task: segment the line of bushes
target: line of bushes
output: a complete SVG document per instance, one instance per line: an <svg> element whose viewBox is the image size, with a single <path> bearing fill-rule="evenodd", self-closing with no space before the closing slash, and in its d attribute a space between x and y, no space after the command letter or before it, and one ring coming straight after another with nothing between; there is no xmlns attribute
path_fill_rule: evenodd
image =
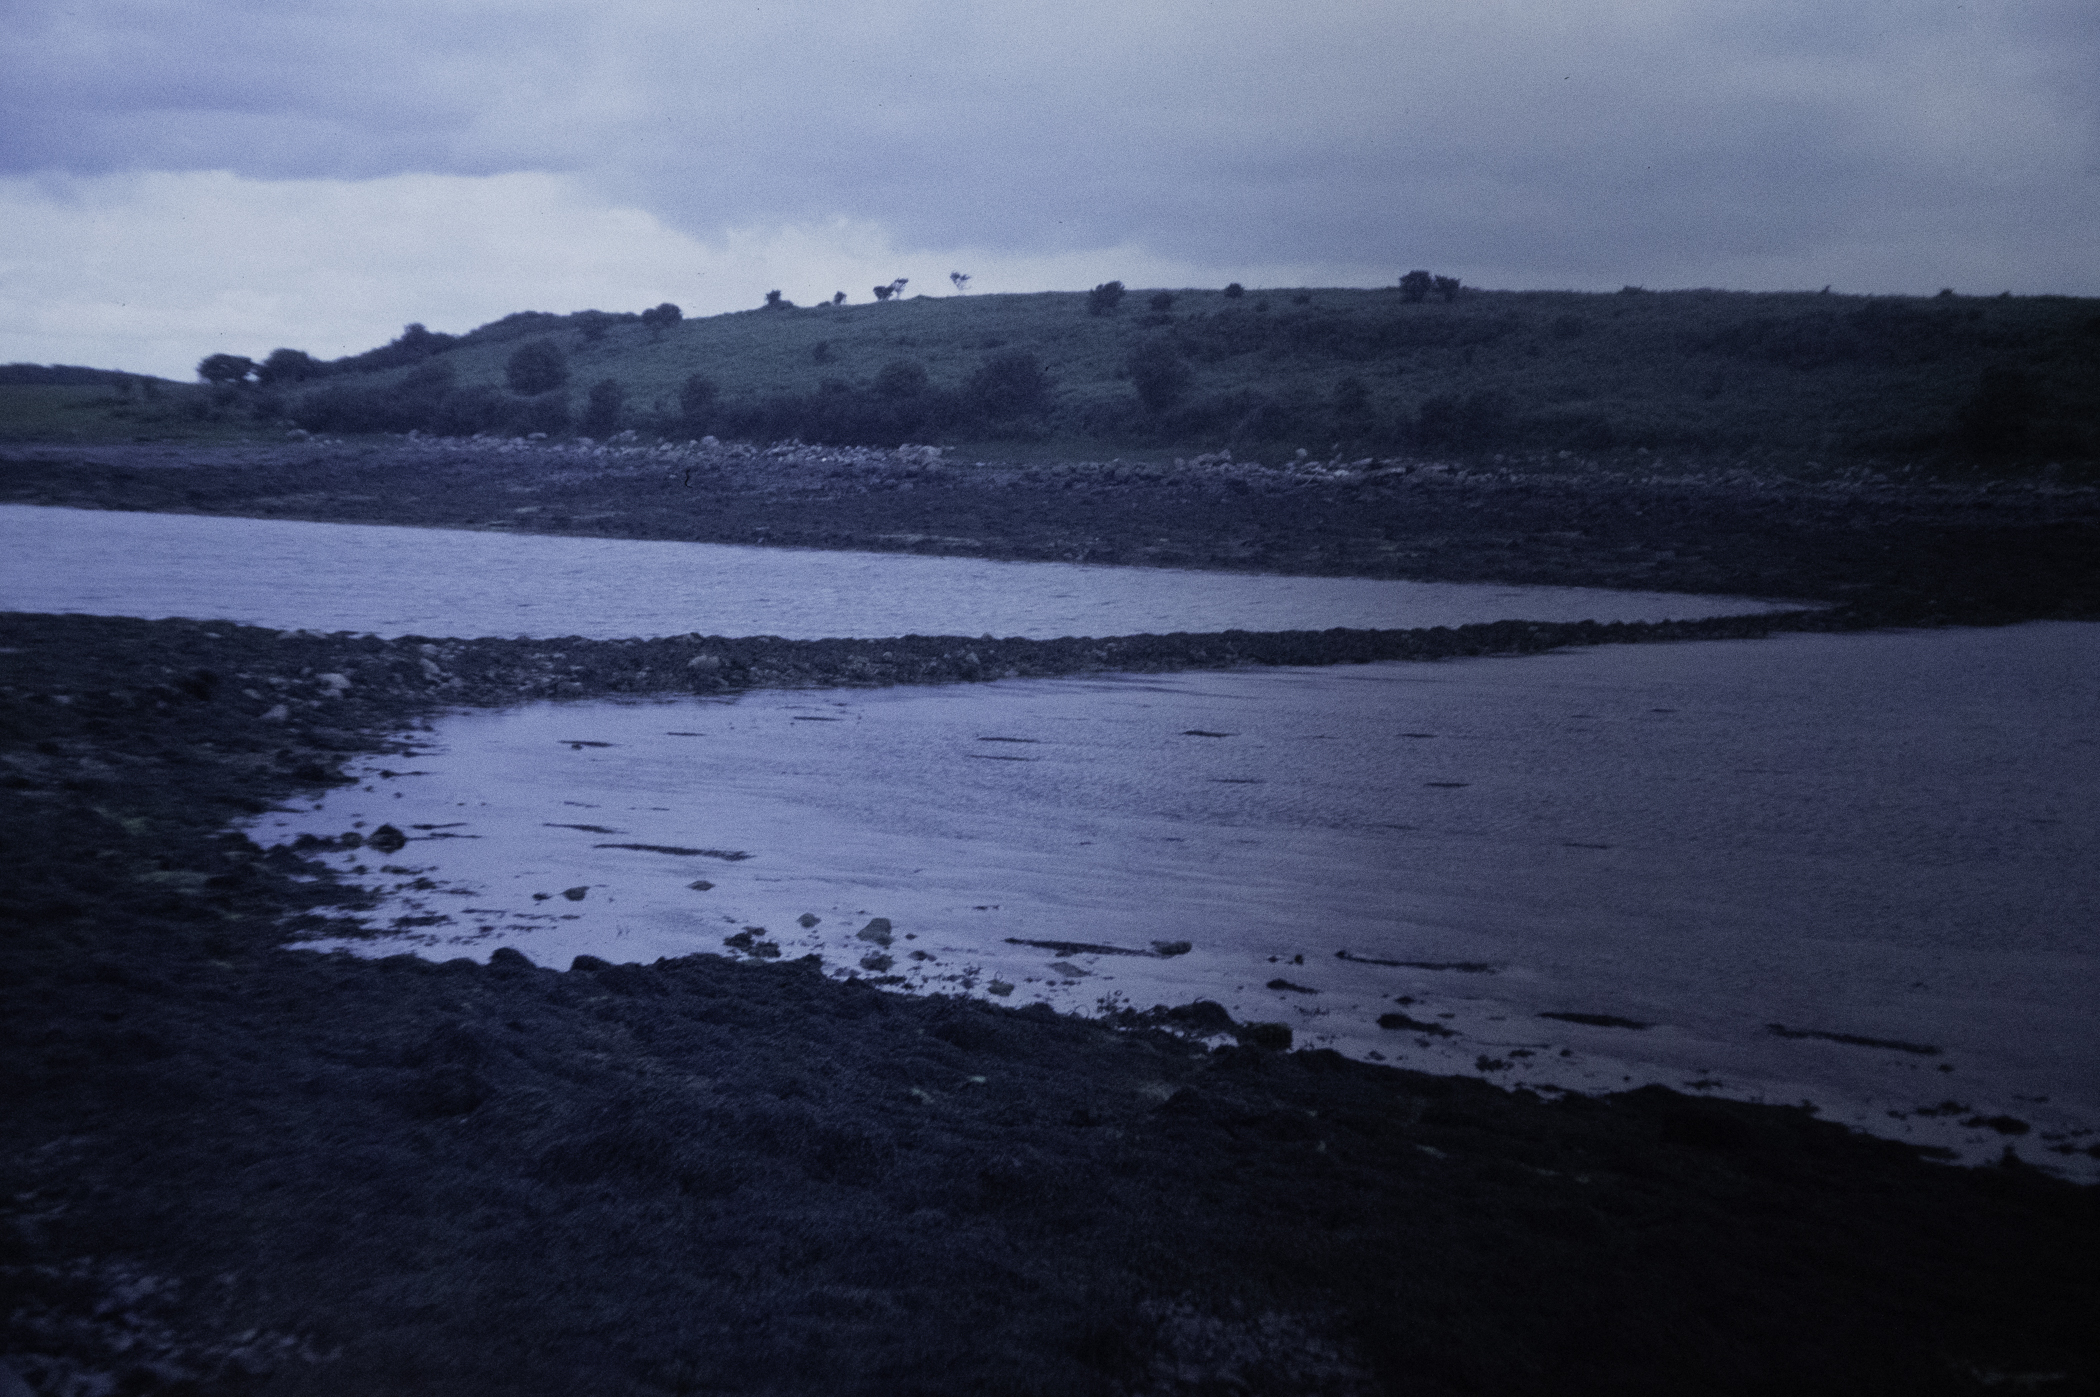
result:
<svg viewBox="0 0 2100 1397"><path fill-rule="evenodd" d="M559 434L572 429L599 439L628 428L661 436L719 436L762 440L794 437L812 443L891 446L936 435L1039 436L1051 404L1051 380L1034 354L1012 350L990 356L958 389L937 389L916 360L892 360L864 385L828 378L814 392L725 401L705 374L688 377L675 409L630 411L624 385L608 377L589 387L581 414L572 414L567 359L552 341L537 339L519 347L507 362L507 391L488 385L459 385L449 362L427 362L387 385L332 384L311 389L289 407L290 420L309 431L339 433L424 431L443 436Z"/></svg>
<svg viewBox="0 0 2100 1397"><path fill-rule="evenodd" d="M386 386L321 385L292 402L229 385L198 391L198 408L221 414L247 403L258 418L284 411L300 428L325 433L425 432L445 436L581 433L601 440L627 428L651 435L882 446L942 438L1043 440L1067 434L1153 447L1211 441L1237 450L1307 447L1354 456L1410 453L1468 455L1504 450L1610 451L1640 445L1690 449L1735 447L1734 442L1661 438L1654 430L1617 423L1608 414L1576 408L1528 410L1506 394L1487 389L1433 395L1410 407L1380 409L1361 378L1342 376L1325 393L1247 389L1191 396L1187 362L1154 341L1129 357L1132 396L1055 409L1050 377L1031 353L1010 350L990 357L958 389L935 388L917 361L892 360L866 384L828 378L813 392L727 400L704 374L689 376L674 407L634 410L620 381L602 378L574 405L566 371L546 369L544 341L519 352L543 368L511 374L511 392L488 385L458 385L450 363L428 362ZM2082 443L2065 439L2043 417L2044 399L2029 374L1992 367L1949 412L1945 422L1887 444L1889 450L1945 451L1980 460L2005 460L2038 454L2078 457Z"/></svg>

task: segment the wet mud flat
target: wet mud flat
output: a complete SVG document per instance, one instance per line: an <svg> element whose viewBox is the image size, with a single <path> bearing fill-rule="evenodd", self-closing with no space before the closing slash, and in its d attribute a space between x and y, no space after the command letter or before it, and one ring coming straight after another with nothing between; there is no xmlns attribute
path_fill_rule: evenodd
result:
<svg viewBox="0 0 2100 1397"><path fill-rule="evenodd" d="M391 438L203 448L162 445L0 448L0 502L614 537L1434 581L1604 587L1850 602L1890 624L2100 615L2100 490L2038 482L1954 482L1860 471L1845 479L1796 480L1729 461L1667 460L1593 468L1580 462L1250 461L983 463L930 459L924 450L672 444L657 448L511 441Z"/></svg>
<svg viewBox="0 0 2100 1397"><path fill-rule="evenodd" d="M282 949L289 928L321 932L350 891L290 848L264 852L225 826L334 781L351 753L413 755L418 725L444 707L544 696L780 683L923 682L1114 666L1349 660L1352 646L1471 654L1581 641L1580 628L1131 639L1107 655L1013 642L382 642L199 623L9 616L0 621L0 827L7 871L0 927L0 1356L40 1390L300 1392L1955 1392L2100 1390L2096 1195L2019 1165L1955 1170L1792 1111L1646 1091L1560 1100L1281 1048L1278 1034L1194 1008L1129 1028L831 981L813 964L695 957L645 966L334 958ZM1714 627L1845 624L1819 614L1621 628L1616 640L1724 633Z"/></svg>

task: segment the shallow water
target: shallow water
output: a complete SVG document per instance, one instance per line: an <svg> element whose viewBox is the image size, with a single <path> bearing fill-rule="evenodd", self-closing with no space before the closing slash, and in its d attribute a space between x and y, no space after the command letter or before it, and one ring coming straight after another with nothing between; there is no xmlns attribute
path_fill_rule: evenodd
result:
<svg viewBox="0 0 2100 1397"><path fill-rule="evenodd" d="M682 634L771 635L794 639L985 634L1043 639L1152 633L1449 626L1501 620L1628 622L1695 618L1779 609L1751 599L1585 589L1297 577L555 536L0 505L0 610L216 619L283 628L457 637L504 636L619 638Z"/></svg>
<svg viewBox="0 0 2100 1397"><path fill-rule="evenodd" d="M1242 1021L1285 1020L1306 1044L1499 1082L1589 1090L1649 1082L1774 1102L1814 1101L1830 1119L1988 1159L2011 1138L2024 1157L2091 1178L2100 1114L2100 875L2100 625L2050 625L1607 648L1513 659L863 691L759 692L728 702L548 705L443 718L424 753L307 813L267 815L253 832L263 843L391 822L415 836L399 853L333 856L393 891L373 926L409 921L357 953L485 954L505 943L560 968L584 952L618 962L714 951L747 928L786 956L821 955L830 974L899 975L907 987L1082 1009L1217 999ZM1184 939L1195 949L1167 959L1031 947L1015 941L1081 942L1140 951ZM858 967L880 948L855 936L875 916L894 924L887 970ZM2004 1115L2033 1124L2013 1138L1966 1121ZM1377 1025L1395 1011L1452 1036ZM1541 1017L1601 1015L1646 1029Z"/></svg>

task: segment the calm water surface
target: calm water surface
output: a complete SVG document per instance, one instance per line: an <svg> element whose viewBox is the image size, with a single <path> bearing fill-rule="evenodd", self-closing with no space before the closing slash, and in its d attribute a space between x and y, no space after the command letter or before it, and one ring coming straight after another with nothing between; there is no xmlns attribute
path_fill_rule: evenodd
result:
<svg viewBox="0 0 2100 1397"><path fill-rule="evenodd" d="M1301 1043L1512 1084L1606 1090L1641 1082L1819 1107L1849 1124L1994 1159L2006 1138L1962 1121L2005 1114L2033 1123L2023 1156L2087 1175L2100 1122L2100 859L2100 625L2035 624L2009 628L1622 647L1514 659L893 690L753 693L731 702L549 705L444 718L405 773L258 822L261 842L392 822L415 836L396 856L339 855L392 893L372 924L393 934L356 952L480 956L505 943L556 967L582 952L621 962L712 950L742 932L845 973L901 975L904 986L1084 1009L1216 998L1241 1019L1291 1022ZM1169 959L1027 946L1057 940L1138 950L1182 939L1195 949ZM855 935L874 916L894 923L887 969L859 968L878 948ZM1449 1033L1379 1028L1394 1011Z"/></svg>
<svg viewBox="0 0 2100 1397"><path fill-rule="evenodd" d="M229 620L281 628L459 637L528 635L617 638L687 633L872 638L916 634L1058 637L1218 631L1450 626L1507 619L1608 622L1695 618L1778 609L1750 599L1599 590L1296 577L554 536L0 505L0 610Z"/></svg>

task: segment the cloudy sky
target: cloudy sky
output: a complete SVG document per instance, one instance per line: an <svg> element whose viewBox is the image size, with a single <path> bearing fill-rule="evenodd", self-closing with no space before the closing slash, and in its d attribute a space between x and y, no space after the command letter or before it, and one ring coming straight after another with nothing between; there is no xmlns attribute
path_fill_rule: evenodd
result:
<svg viewBox="0 0 2100 1397"><path fill-rule="evenodd" d="M669 299L695 315L752 307L773 287L804 303L905 275L915 291L950 295L949 271L970 272L973 293L1082 288L1113 277L1135 286L1380 285L1419 265L1487 287L1613 289L1621 285L2100 293L2100 4L2085 0L1077 0L1026 6L943 0L412 0L5 0L0 15L0 360L81 363L187 377L202 354L300 347L327 358L388 340L410 319L457 332L515 310L638 309Z"/></svg>

